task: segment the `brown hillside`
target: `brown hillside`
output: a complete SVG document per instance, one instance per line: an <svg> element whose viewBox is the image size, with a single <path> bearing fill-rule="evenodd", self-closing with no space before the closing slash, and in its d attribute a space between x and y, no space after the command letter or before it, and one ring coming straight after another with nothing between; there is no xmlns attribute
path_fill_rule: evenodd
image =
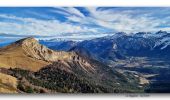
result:
<svg viewBox="0 0 170 100"><path fill-rule="evenodd" d="M29 52L26 50L29 50L32 48L27 45L27 47L25 47L25 43L33 43L37 40L33 41L35 40L31 38L26 38L28 39L25 39L17 41L14 43L8 46L1 49L0 50L0 67L11 68L19 68L26 69L34 71L38 70L40 68L49 64L48 62L41 60L39 60L35 58L29 56L28 53L32 52L30 51Z"/></svg>
<svg viewBox="0 0 170 100"><path fill-rule="evenodd" d="M16 78L9 75L4 74L0 73L0 93L18 93L17 88L17 79Z"/></svg>
<svg viewBox="0 0 170 100"><path fill-rule="evenodd" d="M75 61L79 63L81 63L80 64L84 70L93 70L92 66L89 64L78 55L74 52L54 51L40 44L39 44L37 40L31 37L27 38L25 38L17 41L8 46L5 47L0 49L0 67L7 68L20 68L33 71L36 71L42 68L43 67L53 63L54 62L62 61L63 63L67 62L71 62Z"/></svg>

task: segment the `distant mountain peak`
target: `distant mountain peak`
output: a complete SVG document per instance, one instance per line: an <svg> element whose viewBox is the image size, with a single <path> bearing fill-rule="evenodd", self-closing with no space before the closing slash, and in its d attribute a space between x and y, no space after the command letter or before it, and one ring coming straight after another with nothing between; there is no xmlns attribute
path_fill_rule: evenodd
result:
<svg viewBox="0 0 170 100"><path fill-rule="evenodd" d="M120 36L124 35L127 35L127 33L123 32L118 32L114 34L117 35L122 35Z"/></svg>
<svg viewBox="0 0 170 100"><path fill-rule="evenodd" d="M15 42L15 44L27 45L35 43L39 43L38 42L34 37L26 37L28 38L24 38Z"/></svg>
<svg viewBox="0 0 170 100"><path fill-rule="evenodd" d="M160 30L161 31L156 32L156 34L166 33L168 32L164 31Z"/></svg>

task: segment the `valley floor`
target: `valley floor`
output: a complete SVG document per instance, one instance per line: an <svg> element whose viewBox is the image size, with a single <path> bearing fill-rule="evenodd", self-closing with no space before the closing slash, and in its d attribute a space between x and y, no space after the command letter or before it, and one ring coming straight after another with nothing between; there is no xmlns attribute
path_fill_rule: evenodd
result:
<svg viewBox="0 0 170 100"><path fill-rule="evenodd" d="M115 62L115 63L111 65L115 67L113 68L117 68L120 72L129 72L134 74L141 79L141 84L145 83L148 84L148 85L145 90L145 92L158 93L169 93L170 91L170 72L170 61L165 58L158 58L140 57L130 57L129 59L123 60L119 60Z"/></svg>

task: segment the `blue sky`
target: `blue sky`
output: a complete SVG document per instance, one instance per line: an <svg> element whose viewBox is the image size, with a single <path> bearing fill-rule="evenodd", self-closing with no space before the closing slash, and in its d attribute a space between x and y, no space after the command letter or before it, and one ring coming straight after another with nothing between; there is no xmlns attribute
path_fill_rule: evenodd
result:
<svg viewBox="0 0 170 100"><path fill-rule="evenodd" d="M21 35L30 35L53 36L59 36L57 35L63 36L67 35L76 36L85 36L83 37L90 36L103 36L110 33L117 32L125 32L129 34L132 33L144 31L147 32L155 32L160 30L169 31L170 31L170 8L166 8L164 7L160 8L156 7L144 8L140 7L134 8L136 7L31 7L25 8L27 7L19 8L15 7L11 8L2 8L1 6L0 11L0 34L3 33Z"/></svg>

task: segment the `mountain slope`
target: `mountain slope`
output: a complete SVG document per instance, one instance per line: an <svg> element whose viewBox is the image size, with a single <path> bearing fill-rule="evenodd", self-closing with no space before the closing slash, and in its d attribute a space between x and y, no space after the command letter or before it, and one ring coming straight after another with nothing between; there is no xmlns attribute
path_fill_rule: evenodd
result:
<svg viewBox="0 0 170 100"><path fill-rule="evenodd" d="M17 84L17 79L16 78L9 75L8 75L1 73L0 74L0 93L18 93L17 86L18 82Z"/></svg>
<svg viewBox="0 0 170 100"><path fill-rule="evenodd" d="M95 59L101 62L103 62L107 64L111 65L116 62L114 61L125 59L129 57L170 57L170 55L168 51L170 50L170 34L164 31L158 31L160 32L153 33L145 32L141 32L134 34L129 34L129 35L122 32L116 33L115 34L111 36L107 36L90 40L88 40L80 42L71 49L72 51L79 52L83 51L82 49L82 48L85 49L84 51L88 51ZM63 46L64 49L65 47L65 45L61 45ZM66 47L68 48L68 44Z"/></svg>
<svg viewBox="0 0 170 100"><path fill-rule="evenodd" d="M81 59L79 59L79 55L78 55L74 52L55 51L54 51L38 43L38 41L31 37L27 38L25 38L17 41L13 43L12 44L0 49L0 67L10 68L20 68L29 70L34 71L36 71L47 65L51 64L56 61L68 61L79 60L84 61ZM88 65L87 63L86 65Z"/></svg>
<svg viewBox="0 0 170 100"><path fill-rule="evenodd" d="M74 68L72 68L72 72L70 72L64 69L61 68L66 67L63 63L59 63L57 62L43 68L36 72L28 71L30 70L14 69L9 69L8 75L9 74L15 77L19 80L19 83L22 83L23 79L31 86L44 88L54 93L81 93L120 93L143 92L143 87L139 87L138 80L139 79L135 77L131 74L122 74L114 70L112 70L107 66L101 65L99 62L99 68L97 68L96 72L91 73L83 71L84 70L80 69L79 64L75 65L75 63L70 64L70 66ZM20 84L21 89L23 89L20 91L27 91L27 90L21 88L25 86L27 84ZM31 91L33 92L37 92L32 88ZM94 63L98 64L95 62L94 62ZM102 69L100 68L103 67Z"/></svg>
<svg viewBox="0 0 170 100"><path fill-rule="evenodd" d="M43 66L45 66L51 63L42 60L38 60L37 58L30 57L30 54L33 53L35 53L29 49L31 49L32 46L33 48L33 43L34 43L37 41L31 38L27 38L22 40L17 41L14 43L12 43L12 44L0 49L0 62L1 60L0 65L1 67L10 68L10 67L12 68L16 68L16 67L20 68L27 69L35 71L42 67ZM30 48L29 46L30 44Z"/></svg>
<svg viewBox="0 0 170 100"><path fill-rule="evenodd" d="M55 51L48 48L38 43L38 41L30 37L19 40L14 43L10 45L0 49L0 67L3 67L9 70L8 74L13 76L17 78L21 84L19 86L23 92L27 91L27 88L23 89L22 87L28 87L29 92L33 92L34 88L39 88L48 90L56 92L84 92L88 93L93 92L142 92L143 88L139 87L139 79L132 74L126 73L121 73L107 66L102 63L95 60L88 56L84 56L87 54L80 54L84 52L84 51L76 53L72 51L68 52L60 51ZM24 78L24 83L23 81Z"/></svg>

